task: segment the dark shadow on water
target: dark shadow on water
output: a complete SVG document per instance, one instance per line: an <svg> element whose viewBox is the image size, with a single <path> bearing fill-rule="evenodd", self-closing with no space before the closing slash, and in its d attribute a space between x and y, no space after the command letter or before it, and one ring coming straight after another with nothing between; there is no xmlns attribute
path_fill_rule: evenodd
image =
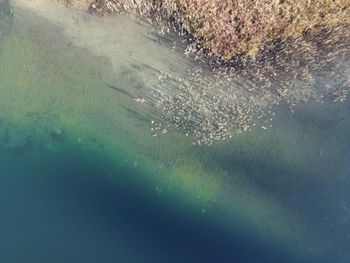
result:
<svg viewBox="0 0 350 263"><path fill-rule="evenodd" d="M137 185L126 178L142 178L143 174L136 174L129 169L120 167L113 168L113 177L107 176L112 170L99 163L93 164L84 159L81 154L51 154L40 160L34 160L29 157L0 153L0 251L0 262L12 263L17 262L297 262L281 248L265 246L251 236L245 235L245 231L233 226L234 231L228 231L215 221L197 213L186 213L174 208L173 201L163 200L148 189L149 185Z"/></svg>

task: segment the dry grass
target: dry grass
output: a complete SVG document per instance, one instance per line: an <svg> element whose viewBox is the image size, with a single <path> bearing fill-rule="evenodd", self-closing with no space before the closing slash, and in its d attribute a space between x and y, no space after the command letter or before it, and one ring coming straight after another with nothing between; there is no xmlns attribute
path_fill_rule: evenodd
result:
<svg viewBox="0 0 350 263"><path fill-rule="evenodd" d="M314 1L304 0L279 0L275 1L267 0L240 0L236 1L208 0L179 0L181 11L192 28L194 35L198 38L204 38L204 45L217 55L222 55L226 58L231 57L235 54L248 52L254 54L264 42L270 41L278 37L285 37L298 34L316 27L329 25L341 21L348 20L349 14L350 1L346 0L318 0Z"/></svg>
<svg viewBox="0 0 350 263"><path fill-rule="evenodd" d="M238 54L246 54L255 55L263 45L278 38L285 38L322 27L328 27L338 23L350 25L350 0L344 0L220 0L105 0L94 0L93 9L105 12L124 11L136 14L146 18L158 21L163 19L175 22L179 26L196 39L200 41L201 46L205 48L215 55L228 59Z"/></svg>

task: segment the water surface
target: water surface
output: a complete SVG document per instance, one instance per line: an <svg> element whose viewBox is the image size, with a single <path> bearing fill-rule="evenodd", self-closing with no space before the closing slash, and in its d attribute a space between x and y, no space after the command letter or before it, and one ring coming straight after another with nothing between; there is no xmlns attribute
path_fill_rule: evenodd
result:
<svg viewBox="0 0 350 263"><path fill-rule="evenodd" d="M97 18L82 13L28 2L16 1L12 29L1 39L0 72L0 260L4 262L116 262L332 262L341 263L349 261L348 245L350 241L350 181L349 177L350 135L350 105L348 101L319 103L311 100L297 105L292 114L286 102L274 107L275 116L271 128L262 129L260 123L249 131L224 141L219 141L210 146L192 145L196 138L184 130L167 126L151 88L155 85L164 92L172 89L155 81L165 72L177 78L186 78L188 70L202 65L184 55L181 40L174 36L167 38L157 35L153 28L127 17ZM153 121L162 126L156 134ZM173 52L173 41L179 44Z"/></svg>

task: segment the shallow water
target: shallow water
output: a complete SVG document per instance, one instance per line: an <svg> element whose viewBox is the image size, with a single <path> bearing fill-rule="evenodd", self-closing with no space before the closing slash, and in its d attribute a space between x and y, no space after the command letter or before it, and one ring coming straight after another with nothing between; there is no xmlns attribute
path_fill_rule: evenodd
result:
<svg viewBox="0 0 350 263"><path fill-rule="evenodd" d="M317 103L312 101L297 104L293 114L286 103L274 107L276 115L269 129L256 128L225 141L219 141L210 146L193 145L193 137L182 130L169 127L162 120L161 109L148 102L155 96L147 97L161 72L186 78L187 70L202 65L183 55L184 48L177 37L161 37L149 26L127 17L103 18L92 17L81 12L51 7L35 2L17 0L15 6L15 14L12 29L1 41L0 68L0 262L116 262L328 262L343 263L350 259L348 248L350 241L350 181L349 177L350 135L350 101ZM166 126L167 133L155 136L153 120ZM178 46L172 51L174 40ZM159 85L165 92L168 87ZM144 97L147 103L139 102Z"/></svg>

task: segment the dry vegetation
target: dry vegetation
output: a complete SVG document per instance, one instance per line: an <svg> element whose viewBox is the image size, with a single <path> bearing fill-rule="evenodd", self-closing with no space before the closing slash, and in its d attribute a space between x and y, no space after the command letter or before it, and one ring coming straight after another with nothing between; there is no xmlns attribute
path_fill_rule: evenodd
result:
<svg viewBox="0 0 350 263"><path fill-rule="evenodd" d="M340 23L350 25L350 0L344 0L220 0L105 0L95 0L90 9L102 12L124 11L157 21L164 20L171 21L173 25L184 30L200 42L201 46L207 49L213 54L227 59L239 54L255 54L265 44L279 38L285 38L323 27L328 27Z"/></svg>
<svg viewBox="0 0 350 263"><path fill-rule="evenodd" d="M150 87L152 99L148 102L152 107L159 108L166 126L182 129L189 135L194 135L197 144L210 144L214 141L226 139L259 126L264 129L270 127L274 114L274 109L281 103L286 103L292 110L299 102L316 101L345 101L350 93L349 63L350 47L348 43L350 38L350 0L200 0L88 0L91 12L105 14L116 12L124 12L138 16L154 24L163 32L173 29L192 40L185 53L195 51L195 56L206 61L213 71L208 74L200 67L195 67L186 77L186 82L172 75L159 74L159 82L153 83ZM161 134L165 125L156 125L153 130ZM207 55L214 57L207 60Z"/></svg>

